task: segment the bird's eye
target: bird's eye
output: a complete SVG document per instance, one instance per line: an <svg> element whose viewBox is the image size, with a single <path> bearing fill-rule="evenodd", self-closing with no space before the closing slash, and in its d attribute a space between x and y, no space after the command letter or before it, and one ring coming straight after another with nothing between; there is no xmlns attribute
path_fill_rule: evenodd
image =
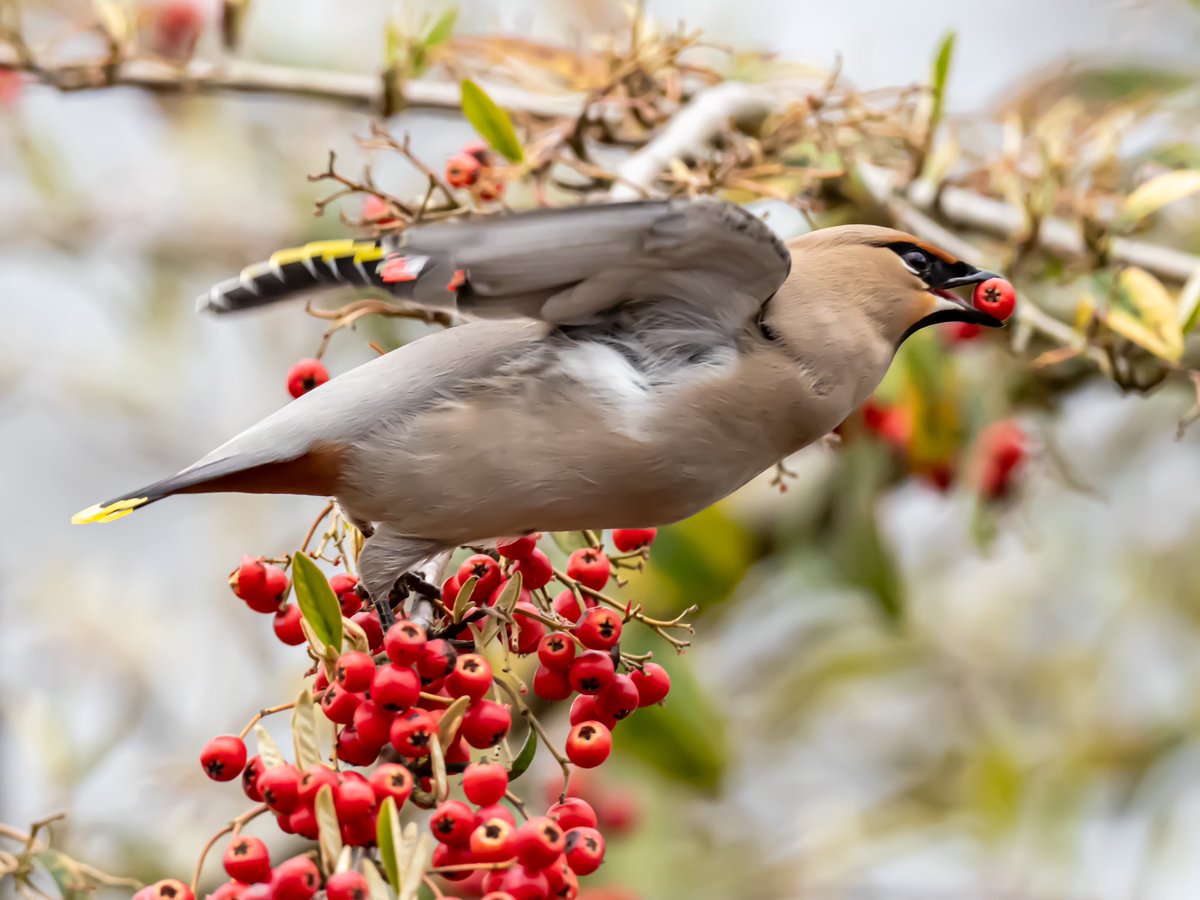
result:
<svg viewBox="0 0 1200 900"><path fill-rule="evenodd" d="M924 276L931 270L932 266L931 260L924 252L917 250L911 250L902 254L902 258L907 267L919 276Z"/></svg>

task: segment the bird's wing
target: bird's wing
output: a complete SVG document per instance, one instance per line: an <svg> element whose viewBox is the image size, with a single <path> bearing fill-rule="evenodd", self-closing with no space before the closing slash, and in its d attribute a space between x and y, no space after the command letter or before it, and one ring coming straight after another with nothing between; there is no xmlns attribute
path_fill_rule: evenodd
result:
<svg viewBox="0 0 1200 900"><path fill-rule="evenodd" d="M710 200L674 200L595 205L517 213L482 220L421 225L377 242L323 242L275 254L270 261L247 268L240 277L218 285L200 299L200 308L222 313L269 304L301 292L341 284L372 285L422 307L453 311L476 318L526 318L561 325L597 324L620 308L638 307L648 313L642 322L687 322L692 328L727 331L743 323L786 280L791 259L784 245L758 217L736 205Z"/></svg>

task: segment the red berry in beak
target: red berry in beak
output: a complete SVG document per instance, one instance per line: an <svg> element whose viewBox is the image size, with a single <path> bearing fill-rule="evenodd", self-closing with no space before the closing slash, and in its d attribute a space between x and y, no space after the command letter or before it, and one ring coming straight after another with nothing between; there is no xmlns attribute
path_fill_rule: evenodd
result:
<svg viewBox="0 0 1200 900"><path fill-rule="evenodd" d="M299 361L292 366L287 375L287 389L292 397L296 398L329 381L329 373L323 363L316 359L308 358Z"/></svg>
<svg viewBox="0 0 1200 900"><path fill-rule="evenodd" d="M992 278L977 285L973 297L974 307L1002 321L1006 320L1012 315L1015 308L1016 300L1015 290L1009 281L1001 278Z"/></svg>

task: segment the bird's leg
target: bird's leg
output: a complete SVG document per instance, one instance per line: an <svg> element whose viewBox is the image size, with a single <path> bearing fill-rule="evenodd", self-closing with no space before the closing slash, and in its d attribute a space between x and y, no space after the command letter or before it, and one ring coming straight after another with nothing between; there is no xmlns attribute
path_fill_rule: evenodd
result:
<svg viewBox="0 0 1200 900"><path fill-rule="evenodd" d="M403 576L423 561L431 559L445 550L443 544L398 533L386 524L382 524L365 541L358 561L360 581L380 616L381 624L385 630L395 621L393 603L402 602L408 595L410 589ZM419 579L423 587L428 586Z"/></svg>

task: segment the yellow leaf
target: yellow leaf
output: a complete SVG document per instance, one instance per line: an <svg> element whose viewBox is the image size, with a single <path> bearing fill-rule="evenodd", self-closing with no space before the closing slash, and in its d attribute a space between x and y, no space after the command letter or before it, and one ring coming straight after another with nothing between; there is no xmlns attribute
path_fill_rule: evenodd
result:
<svg viewBox="0 0 1200 900"><path fill-rule="evenodd" d="M1148 272L1136 267L1128 267L1120 272L1117 279L1115 300L1105 316L1105 322L1112 330L1162 359L1177 362L1183 354L1183 334L1178 320L1175 302L1160 281Z"/></svg>
<svg viewBox="0 0 1200 900"><path fill-rule="evenodd" d="M323 869L327 873L333 872L343 847L331 786L327 784L320 787L317 794L314 807L319 833L319 846Z"/></svg>
<svg viewBox="0 0 1200 900"><path fill-rule="evenodd" d="M1200 190L1200 170L1173 170L1158 176L1142 184L1127 197L1120 208L1114 227L1120 229L1132 227L1149 215L1163 207L1188 196Z"/></svg>
<svg viewBox="0 0 1200 900"><path fill-rule="evenodd" d="M296 765L302 772L310 766L321 764L320 753L318 748L313 697L310 689L306 687L299 696L293 711L292 728Z"/></svg>
<svg viewBox="0 0 1200 900"><path fill-rule="evenodd" d="M123 44L128 40L132 27L130 11L127 4L113 0L92 0L92 4L101 25L106 33L115 44Z"/></svg>
<svg viewBox="0 0 1200 900"><path fill-rule="evenodd" d="M259 754L262 759L264 767L269 768L279 766L285 763L281 750L270 734L261 723L256 723L253 730L255 735Z"/></svg>

